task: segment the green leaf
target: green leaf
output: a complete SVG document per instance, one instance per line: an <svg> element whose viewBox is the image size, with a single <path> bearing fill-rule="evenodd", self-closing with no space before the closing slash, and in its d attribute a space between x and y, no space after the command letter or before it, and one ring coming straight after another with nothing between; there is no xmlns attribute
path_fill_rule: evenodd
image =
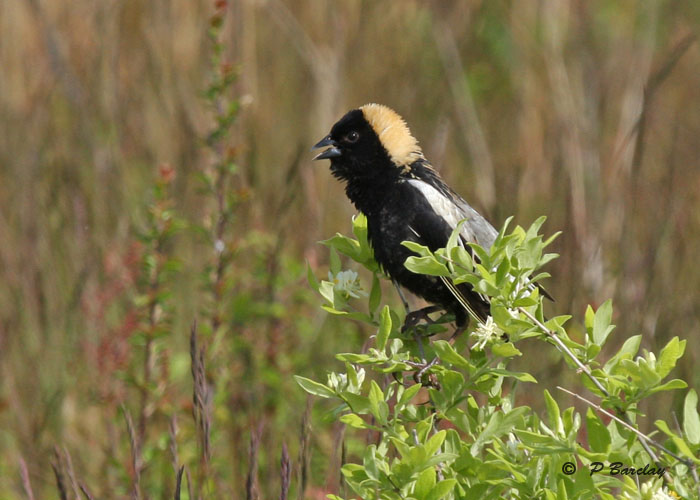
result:
<svg viewBox="0 0 700 500"><path fill-rule="evenodd" d="M550 427L554 430L557 435L562 436L564 435L564 429L560 411L558 405L554 399L546 388L544 391L545 401L547 409Z"/></svg>
<svg viewBox="0 0 700 500"><path fill-rule="evenodd" d="M419 256L423 256L424 257L428 256L432 256L433 254L427 246L408 240L401 243L401 244L410 250L414 252Z"/></svg>
<svg viewBox="0 0 700 500"><path fill-rule="evenodd" d="M358 364L367 364L373 361L372 357L367 354L345 353L339 353L334 357L340 361Z"/></svg>
<svg viewBox="0 0 700 500"><path fill-rule="evenodd" d="M469 243L468 246L472 249L474 254L478 257L478 259L481 263L485 265L490 263L490 256L488 252L484 250L481 246L475 243Z"/></svg>
<svg viewBox="0 0 700 500"><path fill-rule="evenodd" d="M588 442L592 451L600 453L606 453L610 450L611 438L609 431L596 414L591 408L588 407L586 415L586 422L588 434Z"/></svg>
<svg viewBox="0 0 700 500"><path fill-rule="evenodd" d="M370 383L370 389L368 397L370 409L371 413L381 425L385 425L388 417L388 406L384 399L384 394L382 390L376 382L373 379Z"/></svg>
<svg viewBox="0 0 700 500"><path fill-rule="evenodd" d="M552 453L554 453L556 448L559 444L555 438L549 435L540 434L535 432L528 431L521 429L514 429L514 432L517 436L526 446L537 449L544 449L548 447L552 448Z"/></svg>
<svg viewBox="0 0 700 500"><path fill-rule="evenodd" d="M379 471L377 466L376 449L376 445L369 445L365 450L363 461L363 465L365 472L370 479L377 481L379 480Z"/></svg>
<svg viewBox="0 0 700 500"><path fill-rule="evenodd" d="M687 387L687 383L680 379L674 379L665 383L652 388L648 391L647 395L651 395L659 392L672 390L683 389Z"/></svg>
<svg viewBox="0 0 700 500"><path fill-rule="evenodd" d="M464 247L458 246L450 251L450 257L456 264L460 268L469 271L473 271L473 264L471 256L467 250Z"/></svg>
<svg viewBox="0 0 700 500"><path fill-rule="evenodd" d="M431 468L427 468L420 473L416 481L414 491L414 497L418 499L428 498L427 497L435 485L436 483L436 473L434 468L430 467Z"/></svg>
<svg viewBox="0 0 700 500"><path fill-rule="evenodd" d="M379 279L376 273L374 273L373 276L372 286L369 298L369 310L372 316L377 309L381 300L382 293L381 286Z"/></svg>
<svg viewBox="0 0 700 500"><path fill-rule="evenodd" d="M460 372L452 370L446 370L438 375L441 387L440 393L444 394L445 399L451 402L455 401L463 395L465 378Z"/></svg>
<svg viewBox="0 0 700 500"><path fill-rule="evenodd" d="M661 351L656 364L656 372L661 379L667 376L675 366L678 359L683 355L685 348L686 340L680 341L678 337L673 337Z"/></svg>
<svg viewBox="0 0 700 500"><path fill-rule="evenodd" d="M667 423L665 421L661 420L656 420L655 424L659 429L670 437L677 437L677 435L669 428Z"/></svg>
<svg viewBox="0 0 700 500"><path fill-rule="evenodd" d="M368 243L368 222L366 217L363 213L359 213L355 216L354 216L352 221L353 225L353 233L356 237L359 243L364 246Z"/></svg>
<svg viewBox="0 0 700 500"><path fill-rule="evenodd" d="M385 305L381 312L380 321L380 325L376 337L376 341L377 349L382 351L385 349L387 341L391 332L392 325L392 321L389 306Z"/></svg>
<svg viewBox="0 0 700 500"><path fill-rule="evenodd" d="M462 242L460 234L463 226L467 221L467 218L459 221L455 228L452 231L445 248L447 250L448 254L451 253L452 249L458 247L456 246L461 246Z"/></svg>
<svg viewBox="0 0 700 500"><path fill-rule="evenodd" d="M441 263L433 256L419 257L411 256L406 259L405 264L404 264L406 268L415 273L433 276L448 276L450 275L449 271L445 265Z"/></svg>
<svg viewBox="0 0 700 500"><path fill-rule="evenodd" d="M595 316L595 312L590 304L589 304L586 309L585 314L585 318L584 322L586 329L589 333L589 334L592 333L593 329L593 325Z"/></svg>
<svg viewBox="0 0 700 500"><path fill-rule="evenodd" d="M330 261L329 266L331 273L334 275L338 274L341 270L341 264L340 259L336 250L332 247L330 247L329 256Z"/></svg>
<svg viewBox="0 0 700 500"><path fill-rule="evenodd" d="M439 450L443 443L447 434L445 430L441 430L429 438L425 445L425 452L428 457L433 455Z"/></svg>
<svg viewBox="0 0 700 500"><path fill-rule="evenodd" d="M684 414L683 425L683 430L689 442L694 445L700 444L700 417L697 410L698 397L695 390L691 389L686 396L684 403L683 416Z"/></svg>
<svg viewBox="0 0 700 500"><path fill-rule="evenodd" d="M505 342L507 343L497 344L492 346L491 351L493 355L506 358L516 356L520 356L523 354L510 342Z"/></svg>
<svg viewBox="0 0 700 500"><path fill-rule="evenodd" d="M537 380L530 374L526 372L515 372L502 369L492 369L491 373L508 377L511 377L523 382L537 383Z"/></svg>
<svg viewBox="0 0 700 500"><path fill-rule="evenodd" d="M368 429L373 428L367 424L363 419L354 413L350 413L340 417L340 422L345 424L353 428L360 429Z"/></svg>
<svg viewBox="0 0 700 500"><path fill-rule="evenodd" d="M627 339L617 353L605 364L604 369L606 372L610 372L615 369L622 360L627 359L632 359L637 352L638 352L641 341L641 335L636 335Z"/></svg>
<svg viewBox="0 0 700 500"><path fill-rule="evenodd" d="M478 456L485 444L489 442L497 435L503 419L503 412L495 412L489 416L488 422L484 429L477 437L470 449L470 453L474 457Z"/></svg>
<svg viewBox="0 0 700 500"><path fill-rule="evenodd" d="M445 480L438 482L426 498L426 500L439 500L443 498L454 489L457 483L456 479L445 479Z"/></svg>
<svg viewBox="0 0 700 500"><path fill-rule="evenodd" d="M360 376L354 366L350 363L346 362L345 364L347 375L347 379L351 387L359 388L361 384L361 379L364 379L364 370L361 371L362 375Z"/></svg>
<svg viewBox="0 0 700 500"><path fill-rule="evenodd" d="M322 297L326 299L330 304L335 304L335 300L334 287L333 283L323 280L320 284L318 290Z"/></svg>
<svg viewBox="0 0 700 500"><path fill-rule="evenodd" d="M422 387L422 385L418 383L411 386L404 390L399 399L397 405L403 406L404 405L411 401L412 398L419 392Z"/></svg>
<svg viewBox="0 0 700 500"><path fill-rule="evenodd" d="M307 378L296 375L294 377L297 383L307 392L313 395L325 398L334 397L336 396L334 392L329 388L322 384Z"/></svg>
<svg viewBox="0 0 700 500"><path fill-rule="evenodd" d="M365 313L354 311L355 312L340 310L330 306L323 305L325 306L321 306L322 309L334 315L342 316L345 318L360 321L366 323L372 323L371 317Z"/></svg>
<svg viewBox="0 0 700 500"><path fill-rule="evenodd" d="M608 336L615 327L610 324L612 316L612 301L608 298L598 309L595 314L592 330L592 335L594 343L600 346L604 344Z"/></svg>
<svg viewBox="0 0 700 500"><path fill-rule="evenodd" d="M432 346L440 359L457 367L469 370L473 370L473 365L465 358L455 351L453 347L447 341L441 340L433 342Z"/></svg>
<svg viewBox="0 0 700 500"><path fill-rule="evenodd" d="M359 414L367 414L370 410L370 403L367 397L347 391L343 391L340 395L343 399L353 411Z"/></svg>
<svg viewBox="0 0 700 500"><path fill-rule="evenodd" d="M669 436L680 452L697 463L700 462L684 440L679 436L670 430L667 423L661 420L656 420L655 425L663 432Z"/></svg>
<svg viewBox="0 0 700 500"><path fill-rule="evenodd" d="M499 265L496 272L496 282L498 286L502 286L502 282L509 277L509 272L511 268L510 265L510 261L507 259L503 259Z"/></svg>
<svg viewBox="0 0 700 500"><path fill-rule="evenodd" d="M336 235L326 240L321 241L322 244L335 249L339 252L357 261L361 253L360 243L351 238L345 236L339 233L336 234Z"/></svg>

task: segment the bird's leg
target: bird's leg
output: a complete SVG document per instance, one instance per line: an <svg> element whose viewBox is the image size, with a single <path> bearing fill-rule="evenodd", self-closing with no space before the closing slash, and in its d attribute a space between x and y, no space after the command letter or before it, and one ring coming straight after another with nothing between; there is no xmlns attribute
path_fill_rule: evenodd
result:
<svg viewBox="0 0 700 500"><path fill-rule="evenodd" d="M407 299L406 299L400 286L395 280L392 280L401 300L406 312L404 324L402 328L402 332L405 332L407 329L416 325L422 320L431 323L432 321L428 315L443 308L439 307L441 306L434 305L413 311L411 311Z"/></svg>
<svg viewBox="0 0 700 500"><path fill-rule="evenodd" d="M405 309L407 312L411 309L402 291L400 286L397 281L393 280L392 281L397 291Z"/></svg>
<svg viewBox="0 0 700 500"><path fill-rule="evenodd" d="M405 332L408 326L408 322L409 316L413 313L410 311L410 307L406 299L400 286L396 280L391 280L394 285L403 304L404 308L406 312L406 319L402 328L402 332ZM415 340L417 343L421 357L422 362L426 363L424 351L420 337L414 329L413 335ZM418 322L416 321L409 326L413 326Z"/></svg>
<svg viewBox="0 0 700 500"><path fill-rule="evenodd" d="M465 331L467 327L467 325L463 325L461 326L457 326L451 337L449 338L448 342L452 345L453 345L459 335Z"/></svg>
<svg viewBox="0 0 700 500"><path fill-rule="evenodd" d="M422 363L426 365L426 358L422 342L422 336L420 335L415 327L421 320L425 320L427 322L432 322L428 315L429 314L438 310L441 309L440 306L433 305L418 310L412 311L407 314L401 330L403 334L410 329L417 344Z"/></svg>
<svg viewBox="0 0 700 500"><path fill-rule="evenodd" d="M406 316L402 328L402 333L411 328L413 331L413 337L417 344L421 362L419 363L408 363L420 369L414 375L414 380L419 383L422 376L427 370L439 362L439 360L436 356L431 362L427 362L424 348L422 342L422 338L414 327L422 320L428 322L432 322L428 315L433 312L440 310L440 306L434 305L413 311L411 311L408 303L399 284L394 280L392 280L402 302L406 312Z"/></svg>

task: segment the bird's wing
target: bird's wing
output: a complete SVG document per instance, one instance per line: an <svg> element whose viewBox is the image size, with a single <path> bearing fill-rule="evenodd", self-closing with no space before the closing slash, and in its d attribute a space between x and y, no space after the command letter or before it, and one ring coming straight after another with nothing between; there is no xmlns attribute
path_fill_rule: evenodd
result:
<svg viewBox="0 0 700 500"><path fill-rule="evenodd" d="M427 201L435 214L445 221L450 228L450 233L461 220L467 221L461 227L460 234L463 244L470 243L475 243L488 251L495 240L498 234L494 227L462 198L440 180L437 175L433 175L433 184L417 178L408 180L409 184L419 191ZM539 284L534 284L547 299L554 301L554 299L544 287ZM476 255L468 248L473 258L477 259ZM445 242L436 246L444 246Z"/></svg>
<svg viewBox="0 0 700 500"><path fill-rule="evenodd" d="M421 179L411 179L407 182L422 194L436 215L442 218L452 231L461 220L466 220L461 229L460 234L464 243L476 243L488 250L498 234L494 227L463 199L438 180L437 187Z"/></svg>
<svg viewBox="0 0 700 500"><path fill-rule="evenodd" d="M488 250L497 236L496 230L476 211L438 179L434 186L426 181L418 179L411 179L407 182L425 198L431 210L414 215L409 226L417 239L432 248L444 247L451 233L461 220L466 220L460 231L462 243L466 248L466 243L474 242ZM477 322L482 323L485 318L474 310L470 302L459 289L449 278L440 277L444 284L463 307ZM481 294L474 292L483 302L488 303L489 299Z"/></svg>

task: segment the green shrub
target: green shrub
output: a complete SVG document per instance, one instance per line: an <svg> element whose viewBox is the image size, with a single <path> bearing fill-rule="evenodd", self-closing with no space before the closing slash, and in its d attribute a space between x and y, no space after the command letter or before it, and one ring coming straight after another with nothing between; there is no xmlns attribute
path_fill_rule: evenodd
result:
<svg viewBox="0 0 700 500"><path fill-rule="evenodd" d="M325 384L297 376L300 386L310 394L336 402L331 414L351 428L367 433L367 443L355 463L347 463L341 468L347 487L362 498L400 499L599 498L698 498L697 457L700 446L700 419L696 410L697 394L692 389L687 393L681 429L662 421L654 422L661 435L652 438L639 431L639 402L661 391L686 388L686 382L666 379L685 350L686 341L673 338L657 356L647 350L638 356L641 336L630 337L608 361L597 358L614 328L610 300L594 311L590 306L585 315L585 338L581 344L568 336L565 327L570 316L544 317L541 290L534 284L548 276L539 270L556 255L544 251L554 237L544 240L539 233L543 217L526 230L518 227L507 233L507 222L489 252L476 245L460 246L456 230L446 247L435 252L414 243L404 243L417 254L405 263L414 272L445 277L455 283L466 282L491 299L491 317L482 325L473 320L471 332L450 340L431 340L427 336L446 329L440 321L402 333L403 312L381 304L380 273L367 242L366 218L358 215L354 220L354 239L339 234L325 242L331 249L330 280L318 282L310 272L310 282L325 300L323 308L333 314L374 326L373 346L365 352L336 355L346 365L343 371L329 373ZM547 411L543 418L518 401L518 390L533 391L537 382L531 374L508 370L509 361L522 354L517 345L527 339L561 351L569 367L578 371L597 402L569 393L589 405L584 416L573 407L562 409L554 396L545 390L542 395ZM338 252L367 268L373 275L370 293L364 292L354 271L342 271Z"/></svg>

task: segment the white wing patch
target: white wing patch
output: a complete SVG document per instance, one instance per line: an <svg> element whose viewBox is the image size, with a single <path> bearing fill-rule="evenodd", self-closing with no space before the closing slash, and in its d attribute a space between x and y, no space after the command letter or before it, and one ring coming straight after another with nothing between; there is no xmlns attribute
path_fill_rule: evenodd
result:
<svg viewBox="0 0 700 500"><path fill-rule="evenodd" d="M408 182L422 194L436 213L442 217L453 230L459 222L465 219L468 221L463 225L460 233L465 242L475 242L486 249L490 248L498 234L494 227L465 201L455 194L454 200L448 197L432 185L420 179L409 179Z"/></svg>
<svg viewBox="0 0 700 500"><path fill-rule="evenodd" d="M434 187L424 181L410 178L407 182L420 191L428 202L437 215L442 217L453 230L461 220L469 217L469 214L464 212L452 201ZM479 243L474 236L467 223L462 226L461 235L467 241Z"/></svg>

